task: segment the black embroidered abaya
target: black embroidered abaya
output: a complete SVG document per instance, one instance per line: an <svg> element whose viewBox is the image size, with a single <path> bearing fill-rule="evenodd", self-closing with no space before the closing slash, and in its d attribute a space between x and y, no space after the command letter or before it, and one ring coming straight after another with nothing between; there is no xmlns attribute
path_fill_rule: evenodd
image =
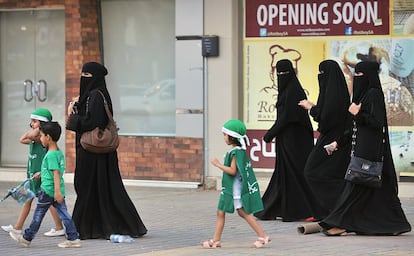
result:
<svg viewBox="0 0 414 256"><path fill-rule="evenodd" d="M93 77L88 77L82 76L80 83L80 94L77 108L79 113L70 115L68 119L67 128L76 132L76 166L74 176L74 185L77 196L73 211L72 217L75 223L81 239L92 239L96 238L109 239L111 234L125 234L137 237L144 235L147 231L134 205L126 191L121 178L119 169L117 152L102 154L91 153L83 149L80 143L80 138L83 132L91 130L97 127L104 128L108 122L108 118L105 111L103 98L97 90L99 90L103 93L112 113L112 103L106 85L104 76L107 74L106 68L101 64L94 62L89 62L83 65L82 73L90 73Z"/></svg>
<svg viewBox="0 0 414 256"><path fill-rule="evenodd" d="M391 153L389 139L384 98L378 74L379 66L376 62L359 62L355 68L355 74L362 76L354 76L353 89L354 92L352 101L357 104L361 103L361 109L354 117L357 127L355 151L355 155L374 161L380 161L383 155L382 187L378 188L372 188L361 185L355 185L347 181L344 190L336 206L330 214L319 223L323 228L327 230L334 227L344 229L348 232L354 232L358 234L369 235L397 235L411 231L411 227L407 220L398 197L398 186L395 169Z"/></svg>
<svg viewBox="0 0 414 256"><path fill-rule="evenodd" d="M305 166L304 173L305 177L321 208L320 216L315 216L315 218L320 219L326 216L332 210L342 191L345 184L344 177L347 166L350 160L350 156L351 144L348 136L343 134L350 134L352 122L348 108L350 104L350 98L345 78L339 65L334 60L325 60L320 63L318 79L319 83L319 92L317 104L310 109L310 114L318 124L319 136L315 145L310 154ZM337 150L331 155L328 155L324 146L333 142L337 140L338 146Z"/></svg>
<svg viewBox="0 0 414 256"><path fill-rule="evenodd" d="M276 154L275 169L268 186L262 198L264 206L264 210L254 214L257 218L264 220L274 220L279 217L284 221L296 221L305 219L313 216L312 206L314 205L314 199L304 177L303 172L306 160L313 146L313 130L308 113L297 104L301 100L306 99L306 95L297 78L291 62L288 60L280 60L276 66L278 77L278 99L276 104L277 112L277 118L274 124L267 132L263 138L265 142L269 143L276 137Z"/></svg>

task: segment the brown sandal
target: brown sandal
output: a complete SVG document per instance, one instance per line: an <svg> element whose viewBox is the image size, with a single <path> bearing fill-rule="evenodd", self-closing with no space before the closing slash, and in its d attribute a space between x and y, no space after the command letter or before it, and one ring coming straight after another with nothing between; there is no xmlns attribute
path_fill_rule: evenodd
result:
<svg viewBox="0 0 414 256"><path fill-rule="evenodd" d="M203 248L209 249L220 248L221 246L221 242L219 241L215 241L212 239L205 241L201 244Z"/></svg>
<svg viewBox="0 0 414 256"><path fill-rule="evenodd" d="M271 241L269 237L270 236L265 236L267 237L262 238L264 237L258 237L258 239L252 244L252 248L260 248L264 246L270 242Z"/></svg>

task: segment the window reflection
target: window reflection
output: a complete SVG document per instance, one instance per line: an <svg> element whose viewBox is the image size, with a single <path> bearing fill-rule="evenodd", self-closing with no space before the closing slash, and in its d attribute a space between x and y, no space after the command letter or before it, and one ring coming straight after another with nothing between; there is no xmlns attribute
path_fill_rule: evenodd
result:
<svg viewBox="0 0 414 256"><path fill-rule="evenodd" d="M175 24L175 0L102 0L102 14L104 61L109 71L106 81L111 95L114 108L114 117L120 129L120 135L175 136Z"/></svg>

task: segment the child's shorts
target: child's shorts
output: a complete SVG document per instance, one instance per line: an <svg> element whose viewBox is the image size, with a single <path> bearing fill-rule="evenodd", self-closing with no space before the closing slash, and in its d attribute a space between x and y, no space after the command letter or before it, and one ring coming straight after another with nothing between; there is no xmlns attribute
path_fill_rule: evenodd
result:
<svg viewBox="0 0 414 256"><path fill-rule="evenodd" d="M234 199L234 207L236 210L242 208L243 206L242 207L242 203L241 199Z"/></svg>

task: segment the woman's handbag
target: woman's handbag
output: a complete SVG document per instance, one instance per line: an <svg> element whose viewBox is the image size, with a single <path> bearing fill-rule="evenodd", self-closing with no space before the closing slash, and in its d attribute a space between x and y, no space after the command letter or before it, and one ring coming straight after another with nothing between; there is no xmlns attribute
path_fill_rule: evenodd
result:
<svg viewBox="0 0 414 256"><path fill-rule="evenodd" d="M347 171L345 175L345 179L355 184L364 185L370 187L381 187L382 180L381 179L383 164L383 162L373 162L353 155L348 166Z"/></svg>
<svg viewBox="0 0 414 256"><path fill-rule="evenodd" d="M80 141L82 147L87 151L94 153L109 153L115 151L119 145L118 128L114 120L110 111L109 110L108 105L104 96L102 92L98 90L102 97L104 101L104 105L108 118L108 122L107 126L103 130L98 127L90 131L82 133ZM87 112L88 110L88 100L87 102Z"/></svg>
<svg viewBox="0 0 414 256"><path fill-rule="evenodd" d="M357 184L364 185L370 187L376 188L381 187L382 181L381 177L382 173L383 166L383 162L375 162L358 157L354 155L354 151L356 143L356 133L357 129L356 127L356 123L354 122L352 141L351 159L349 164L344 178L352 183ZM385 136L383 139L383 146L385 142ZM385 133L384 128L382 133Z"/></svg>

